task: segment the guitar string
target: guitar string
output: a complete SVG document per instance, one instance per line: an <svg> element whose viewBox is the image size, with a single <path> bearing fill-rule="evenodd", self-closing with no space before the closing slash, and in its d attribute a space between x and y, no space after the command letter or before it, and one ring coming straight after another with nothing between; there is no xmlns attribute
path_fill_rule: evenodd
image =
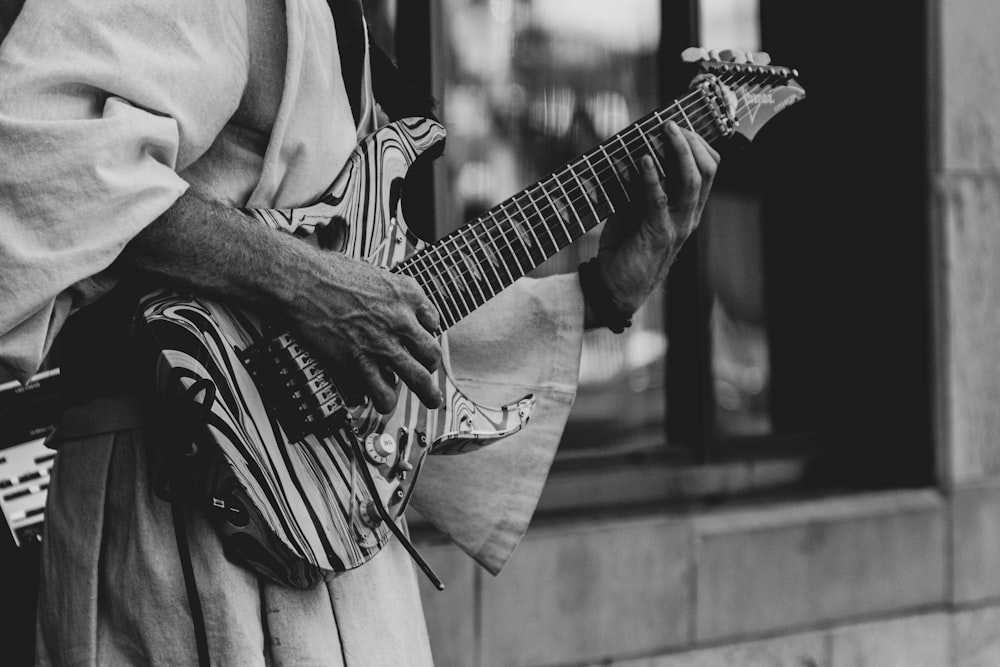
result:
<svg viewBox="0 0 1000 667"><path fill-rule="evenodd" d="M498 251L503 262L503 266L511 281L516 280L511 269L511 258L518 266L520 276L527 273L518 257L521 253L516 247L510 232L517 234L524 249L524 256L530 266L529 270L542 263L535 260L517 229L518 224L510 213L506 213L506 219L497 217L503 212L504 207L509 201L520 210L520 206L517 201L518 196L525 195L534 206L541 217L541 226L548 232L551 225L531 198L530 191L538 188L549 203L550 209L558 215L558 211L554 207L552 198L545 192L544 184L550 181L554 182L565 194L566 190L560 182L557 175L568 172L577 181L578 189L583 193L582 197L564 197L573 205L578 205L581 199L585 200L592 210L593 206L584 189L579 176L574 171L574 167L579 168L581 161L588 163L588 167L597 175L593 168L586 159L587 153L564 168L544 179L532 187L505 201L482 216L479 220L458 230L459 233L452 243L454 247L446 254L440 251L448 243L436 243L430 250L436 250L439 258L445 263L456 258L463 260L468 264L476 265L472 260L468 259L470 255L481 264L485 258L479 256L479 252L472 244L471 240L465 237L466 232L472 231L480 248L487 252L475 229L477 221L487 227L485 234ZM497 293L489 277L483 271L479 271L485 281L474 275L475 270L472 266L468 272L463 270L456 262L452 261L453 270L446 268L443 272L439 267L428 265L423 268L413 262L417 269L413 277L430 278L432 283L424 283L437 288L440 298L434 299L442 318L451 320L450 326L463 318L488 299L483 289L484 282L492 296ZM603 146L613 142L617 138L622 145L622 151L634 165L636 161L632 157L634 147L645 143L647 147L651 147L648 138L644 134L641 127L648 123L655 123L654 127L658 129L664 123L659 109L648 116L604 142L600 147L608 158L610 167L601 167L604 177L610 171L615 175L623 190L623 194L628 200L628 193L625 189L621 179L618 175L619 171L611 163L613 154L615 160L621 160L621 156L617 150L612 150L609 155L607 151L603 150ZM711 110L706 114L700 114L696 116L696 122L692 123L689 116L685 113L685 119L690 126L703 126L702 121L708 119L706 129L718 129L711 119ZM498 231L510 253L505 252L496 245L494 237L490 235L492 231ZM537 228L531 215L524 215L522 210L522 216L526 218L528 231L537 239L535 232ZM559 220L569 243L575 240L564 223L571 222L567 216ZM472 287L483 296L483 301L471 307L466 299L466 294L475 303L476 297ZM589 231L585 224L575 210L571 209L581 228L580 235ZM676 105L682 112L691 110L690 106L681 107L679 102L686 98L681 98L663 110L665 111ZM500 291L504 288L504 280L493 266L493 271L499 282ZM622 137L633 132L639 136L637 140L630 139L627 144ZM542 262L547 259L545 250L539 242L538 246L543 255ZM609 207L614 208L614 202L605 194L605 198ZM747 114L738 107L734 115L742 116ZM697 97L701 91L695 90L686 97ZM451 288L446 294L441 288L442 284ZM509 230L503 230L505 221L511 225ZM595 218L598 222L603 218L595 212ZM604 189L599 176L597 185ZM662 167L657 158L657 164L662 172ZM493 223L491 230L487 226L489 222ZM430 291L429 296L435 296L434 292ZM465 312L461 311L463 303L465 307ZM734 78L741 78L740 72ZM697 101L704 101L704 95ZM560 249L556 243L556 252ZM463 252L471 249L472 253ZM448 293L452 294L449 301ZM457 280L453 274L458 274ZM594 149L587 154L598 150ZM596 221L591 227L596 226ZM654 150L653 155L657 156ZM457 318L454 313L458 313Z"/></svg>
<svg viewBox="0 0 1000 667"><path fill-rule="evenodd" d="M676 122L680 120L667 113L674 106L680 109L688 126L698 131L718 129L712 118L712 110L702 114L706 95L699 89L695 89L663 109L655 111L643 119L613 136L600 145L534 185L503 202L473 223L460 229L447 253L441 252L448 242L436 243L429 247L427 253L417 253L398 267L402 272L414 266L417 271L409 274L416 278L423 278L427 288L434 287L440 292L444 292L441 287L450 287L451 296L450 301L447 293L441 293L436 305L442 317L452 320L450 326L464 317L481 304L470 307L465 294L475 303L476 299L472 286L487 300L483 287L483 283L494 296L497 292L488 275L480 269L483 279L474 275L474 266L464 271L454 259L465 260L467 264L475 264L469 257L473 258L481 265L489 257L481 256L473 242L465 234L471 231L476 241L485 254L494 254L485 247L474 227L481 222L488 240L493 244L503 262L503 266L511 281L516 280L511 268L511 258L517 264L521 276L527 273L518 257L522 254L516 247L510 232L516 233L524 249L524 256L531 269L542 262L536 262L518 230L518 224L510 213L505 213L506 219L498 217L508 202L521 209L516 198L525 195L540 215L540 225L536 225L533 215L522 214L528 225L521 224L537 239L535 232L539 229L551 232L549 222L531 197L530 191L540 189L552 212L558 216L559 212L554 205L554 200L545 192L544 184L553 182L566 193L557 176L568 173L578 183L576 188L583 196L565 196L571 205L578 205L582 199L593 209L591 201L583 187L578 171L583 161L598 178L597 185L604 191L602 180L610 174L623 185L619 170L613 164L627 158L635 166L634 152L636 147L641 148L643 143L651 147L642 126L647 125L646 132L652 129L658 129L664 124L663 115ZM719 76L719 82L730 86L737 80L745 78L759 78L759 73L745 71ZM422 259L430 259L429 254L435 251L442 263L454 268L441 271L440 267L429 265L422 267L417 263ZM606 167L599 162L599 169L595 170L586 157L600 149L607 156ZM737 107L734 116L741 120L749 114L749 108L743 99L744 108ZM571 221L565 215L559 222L569 242L575 240L564 223ZM492 232L498 232L509 252L502 250L495 242ZM614 142L617 137L622 146L622 150L614 149L607 151L603 147ZM572 208L582 234L589 230ZM504 289L504 281L494 266L492 270L500 282L499 289ZM614 209L614 202L605 194L608 206ZM654 150L657 165L662 172L662 166ZM538 247L544 256L546 251L539 242ZM510 224L510 230L503 229L505 222ZM464 285L452 275L456 272ZM691 121L689 110L695 117L695 121ZM628 199L628 193L623 187L623 193ZM625 135L630 135L628 141L623 140ZM698 113L692 111L700 106ZM462 312L463 303L466 312Z"/></svg>
<svg viewBox="0 0 1000 667"><path fill-rule="evenodd" d="M420 260L420 253L419 253L404 261L399 267L405 269L407 264ZM698 96L698 91L693 91L685 97L680 99L679 101L685 101L689 98L694 98ZM488 212L481 216L478 220L473 223L478 222L485 222L487 217L489 217ZM550 177L547 177L538 183L536 183L534 187L551 177L551 174ZM614 137L608 139L605 143L611 141ZM635 126L629 126L631 127L626 129L631 129ZM460 232L463 230L459 229L458 232ZM440 240L444 242L444 239ZM438 245L439 242L434 245Z"/></svg>
<svg viewBox="0 0 1000 667"><path fill-rule="evenodd" d="M539 264L532 255L518 229L526 228L528 233L536 239L538 249L544 254L546 252L542 243L538 242L537 226L535 226L532 215L525 214L518 201L518 197L524 195L537 211L541 217L542 227L551 236L550 226L530 195L530 190L540 189L544 197L550 200L550 207L555 211L551 204L551 199L545 191L544 184L548 181L552 181L562 190L565 195L564 199L577 206L582 198L593 211L592 201L598 199L588 197L582 186L583 182L573 168L579 169L582 160L596 174L584 155L563 169L522 192L506 200L492 210L481 216L479 220L458 230L459 234L450 242L453 247L448 253L442 252L442 248L449 244L444 240L428 249L428 255L435 250L440 260L462 260L467 264L476 264L469 259L470 255L481 263L484 258L477 252L470 239L465 236L469 231L475 236L475 240L479 245L484 246L475 229L477 221L488 230L484 233L491 242L495 239L489 233L498 230L509 252L504 252L494 244L504 262L504 267L511 280L515 279L511 269L510 259L514 259L522 275L526 273L519 258L521 253L516 246L510 232L514 232L524 248L524 256L526 260L533 268ZM471 299L475 300L475 292L468 286L472 286L486 299L483 287L484 281L472 274L476 273L476 266L470 267L470 272L463 271L459 265L452 263L464 282L465 286L460 285L451 275L454 271L443 272L439 270L435 272L440 281L448 283L454 288L466 291ZM567 193L566 187L559 181L558 176L561 171L564 175L566 171L577 183L577 190L583 193L582 197L570 197ZM643 120L619 134L635 130L639 135L638 140L634 141L630 139L629 144L644 143L651 148L648 138L642 131ZM502 209L509 203L520 210L521 216L528 221L528 225L518 224L515 217ZM435 278L430 269L437 268L429 265L423 268L416 264L417 271L415 276ZM485 284L492 296L496 294L490 279L485 271L478 270L485 280ZM657 127L663 123L658 110L646 120L650 123L658 123ZM633 163L636 162L631 157L632 152L622 140L623 150ZM501 285L502 290L504 280L492 265L490 266ZM470 312L474 308L469 308L462 292L458 290L458 295L466 305L466 310ZM581 233L585 233L587 229L577 214L575 216L582 229ZM460 304L453 298L452 303L457 311L461 313ZM565 225L561 225L566 233L569 241L574 240ZM737 115L747 115L744 111L737 106ZM510 229L504 231L503 227L505 222L510 223ZM409 263L405 262L399 267L404 270L408 268ZM621 159L617 151L611 151L616 159ZM700 125L705 116L699 116L697 124ZM613 207L613 203L605 193L609 206ZM597 186L604 190L603 186L598 178ZM753 72L742 74L753 78ZM613 137L604 143L611 143L617 137ZM424 256L415 256L414 260L424 259ZM603 219L595 211L595 219ZM483 248L487 254L494 254L490 250ZM558 252L558 243L553 242L555 247ZM656 165L662 170L659 160ZM602 171L606 173L608 169L602 167ZM461 252L472 249L471 253ZM492 221L492 229L487 228ZM618 170L611 168L617 175ZM736 78L742 78L737 72ZM565 222L572 222L566 217ZM589 177L583 178L589 182ZM543 257L543 261L548 257ZM713 125L710 121L709 126Z"/></svg>
<svg viewBox="0 0 1000 667"><path fill-rule="evenodd" d="M524 257L530 266L529 270L542 263L536 261L518 229L518 224L510 213L504 213L503 208L509 202L521 210L516 198L523 194L534 204L529 192L537 187L549 202L549 207L558 214L551 199L545 191L544 184L549 181L553 182L566 194L566 189L559 180L558 174L568 172L577 181L578 189L583 193L583 197L565 197L571 204L578 205L581 199L587 201L589 207L593 210L591 200L583 189L581 179L574 171L574 167L579 168L581 161L588 162L588 166L594 171L585 154L564 168L544 179L532 187L510 198L482 216L479 220L458 230L459 234L452 242L453 248L445 254L440 250L448 243L437 243L428 250L436 251L438 256L446 265L449 260L457 258L473 265L468 272L463 270L456 262L452 261L451 265L455 270L445 269L443 272L440 268L429 265L423 268L413 262L417 270L413 277L430 278L432 282L430 284L438 288L439 292L443 291L439 283L451 286L450 293L457 294L458 299L452 296L449 303L447 294L441 294L437 305L442 317L446 316L451 319L453 324L461 319L487 300L483 287L484 282L493 297L496 293L490 279L483 271L479 270L485 280L481 279L475 275L475 262L469 259L470 255L482 265L484 257L480 257L477 251L465 234L470 231L475 235L476 241L484 251L488 252L475 230L476 222L482 223L485 228L492 221L492 229L487 228L485 234L499 252L501 258L504 262L503 266L511 281L516 279L511 269L511 258L518 266L520 275L527 273L519 260L520 253L515 244L510 232L514 232L524 248ZM663 120L659 109L648 116L604 142L599 148L613 142L616 137L622 145L622 150L634 166L635 162L632 156L634 146L644 143L651 148L648 138L642 131L643 124L656 123L655 128L662 126ZM707 129L717 129L710 119L710 113L698 115L695 123L690 123L690 117L685 114L685 120L691 125L702 126L702 121L708 119ZM665 111L676 105L682 112L691 110L691 106L681 107L679 101L698 96L701 92L696 90L664 109ZM495 240L490 234L491 231L498 231L510 253L505 252L496 245ZM536 227L531 215L524 215L522 209L522 217L526 218L527 222L526 228L537 240ZM732 79L749 78L759 78L752 72L737 72L724 83L730 84ZM559 221L567 237L567 241L571 242L575 240L563 222L571 222L567 216ZM465 297L467 292L469 298L475 303L476 297L472 287L482 295L483 301L471 307ZM545 230L550 232L550 225L536 204L535 207L541 217L541 225ZM574 210L574 216L581 228L581 235L589 230ZM630 139L627 145L622 136L634 131L638 136L637 140ZM618 171L612 164L609 168L602 167L605 177L610 170L617 177ZM748 116L749 107L745 111L737 106L735 116ZM503 289L504 280L493 266L493 272L500 283L499 288ZM610 154L615 156L615 160L622 159L617 150L613 150ZM605 193L608 205L613 208L614 204ZM504 222L510 223L510 230L503 230ZM538 247L544 256L546 251L539 242ZM457 273L463 284L459 284L459 280L453 276ZM594 211L596 220L603 219ZM599 178L597 184L604 190ZM499 218L499 214L504 214L507 218ZM466 312L462 313L462 304L464 304ZM628 199L628 193L623 189L623 193ZM703 94L699 101L704 101ZM472 253L463 252L471 249ZM548 258L543 256L542 262ZM556 251L560 250L557 243ZM657 159L657 165L662 169ZM458 312L458 318L453 314ZM620 185L623 185L619 176ZM415 257L416 260L424 257ZM442 309L441 304L447 307ZM633 144L632 149L628 144ZM596 149L587 153L593 153ZM522 223L520 227L526 227ZM591 228L597 224L593 223ZM458 300L461 299L461 305Z"/></svg>
<svg viewBox="0 0 1000 667"><path fill-rule="evenodd" d="M514 245L514 241L503 227L505 220L498 218L494 209L480 217L477 221L460 229L450 245L454 246L446 253L441 249L450 244L444 239L428 248L426 253L415 255L410 262L404 262L397 269L405 272L412 264L417 270L409 275L416 277L423 278L426 285L436 287L440 298L434 299L434 291L428 290L442 316L451 320L452 325L473 310L465 299L465 291L475 302L475 295L470 286L474 286L487 301L482 285L484 281L471 274L473 270L466 272L454 261L456 257L460 260L468 258L470 254L481 265L490 258L485 255L499 256L503 263L503 267L511 281L516 279L511 269L511 258L517 263L520 275L527 273L518 258L519 252ZM537 239L535 232L540 226L551 236L551 230L546 218L528 191L539 188L555 213L553 202L544 189L544 182L552 180L564 190L556 177L557 173L541 181L524 193L537 211L540 217L540 225L536 225L532 215L524 215L528 222L527 229ZM421 260L430 261L435 252L442 264L448 265L450 259L454 270L443 270L438 266L427 265L422 267L417 263ZM478 222L486 228L484 235L497 252L490 251L480 237L476 229ZM526 258L532 268L538 265L522 239ZM497 293L490 278L481 271L485 278L485 283L492 296ZM491 268L499 283L499 288L503 289L504 280L491 261ZM496 242L494 231L498 231L509 252L505 252ZM561 171L569 171L579 182L579 178L573 171L574 164L579 168L579 159ZM637 131L641 133L642 120L622 132ZM586 200L586 192L582 197L566 197L571 204L578 204L581 198ZM608 167L600 167L606 178L608 171L618 173L612 164ZM515 220L508 214L506 221L510 223L512 231L517 233ZM561 223L568 241L573 240L572 233ZM655 119L658 128L664 122L655 113L649 120ZM471 231L479 247L474 246L472 240L465 235ZM520 209L516 196L508 200L515 206ZM614 207L613 201L605 194L608 206ZM442 284L452 287L446 294L442 288ZM694 91L687 97L697 97L700 92ZM587 230L580 219L577 219L583 229L582 233ZM545 251L539 242L539 249L544 255ZM464 303L466 313L462 312L462 304L459 299ZM624 151L629 155L624 142L622 142ZM620 160L616 150L611 153ZM700 125L703 117L699 116L697 124ZM502 211L506 201L498 206ZM553 237L554 249L559 249ZM611 137L605 144L613 141L615 137ZM604 190L598 177L598 185ZM458 273L459 279L454 277L453 273ZM492 222L492 229L486 227ZM459 278L465 284L460 286ZM627 192L623 190L623 194L628 197ZM480 251L485 254L480 257Z"/></svg>
<svg viewBox="0 0 1000 667"><path fill-rule="evenodd" d="M465 233L469 228L477 223L485 223L492 218L497 227L501 226L503 221L496 218L496 214L495 209L499 208L502 209L505 204L509 201L519 208L520 208L516 198L522 194L525 194L529 191L544 184L548 180L552 180L562 188L562 183L559 183L558 178L553 178L560 172L557 172L540 181L523 191L506 200L492 210L483 214L477 221L475 221L470 225L463 226L458 232ZM648 144L646 137L641 133L642 126L645 122L656 123L661 126L663 122L659 116L660 110L657 110L643 119L605 141L602 145L588 152L588 153L593 152L602 146L611 142L618 136L631 130L636 130L640 133L639 141L644 141ZM735 80L746 78L759 78L761 74L761 71L746 70L742 71L734 71L725 73L719 76L720 82L727 84L731 84ZM700 91L696 89L691 91L685 96L680 98L670 105L663 108L664 111L674 106L678 106L681 110L683 115L685 111L691 110L691 106L681 107L679 106L679 102L687 100L694 97L698 97ZM441 246L446 244L445 239L441 239L440 241L427 248L428 254L436 249L440 258L443 259L449 258L453 253L448 255L444 255L440 252ZM409 258L408 258L401 263L397 268L405 270L409 264L422 259L422 253L417 253ZM579 168L579 162L587 156L585 155L579 158L559 171L569 171L574 178L579 179L573 171L574 165ZM512 257L517 260L516 256L517 252L515 248L511 247L511 241L506 232L501 230L502 235L510 248L515 254L507 258L508 260ZM630 157L633 151L627 149L623 149L627 157ZM532 216L522 212L522 217L530 220ZM534 227L529 227L528 230L533 236L536 229ZM620 159L617 150L612 151L612 153L616 158ZM742 110L737 107L736 114L745 114ZM570 199L570 203L578 203L580 199ZM701 120L707 117L705 116L699 116L699 125ZM513 217L508 214L508 221L512 221ZM533 261L529 252L526 256ZM542 217L544 223L544 214L539 213ZM548 232L548 225L543 228ZM685 121L690 119L685 115ZM617 173L618 172L612 168L613 173ZM598 181L597 185L601 186L602 184ZM541 188L544 196L544 188ZM466 242L466 246L470 246L470 244ZM512 275L508 270L508 274L512 277ZM504 268L509 268L506 264ZM658 161L656 165L660 166ZM609 196L605 198L610 200ZM726 79L726 77L730 77L730 79ZM541 245L539 242L539 246L541 249ZM498 274L498 278L502 279ZM709 126L713 125L710 122Z"/></svg>

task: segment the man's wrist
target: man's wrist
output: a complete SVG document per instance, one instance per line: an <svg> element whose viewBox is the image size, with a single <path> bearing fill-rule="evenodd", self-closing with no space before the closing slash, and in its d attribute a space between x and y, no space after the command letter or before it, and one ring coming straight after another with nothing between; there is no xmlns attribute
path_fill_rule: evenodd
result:
<svg viewBox="0 0 1000 667"><path fill-rule="evenodd" d="M600 263L596 257L579 265L578 274L584 298L585 310L585 328L608 327L613 333L621 333L632 324L631 314L623 310L616 302L600 271Z"/></svg>

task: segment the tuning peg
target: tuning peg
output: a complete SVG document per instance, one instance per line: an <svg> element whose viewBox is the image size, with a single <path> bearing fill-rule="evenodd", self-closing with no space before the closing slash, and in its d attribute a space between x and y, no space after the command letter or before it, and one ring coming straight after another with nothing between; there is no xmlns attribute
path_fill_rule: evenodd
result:
<svg viewBox="0 0 1000 667"><path fill-rule="evenodd" d="M709 59L709 55L705 48L691 46L685 49L681 53L682 62L693 63Z"/></svg>
<svg viewBox="0 0 1000 667"><path fill-rule="evenodd" d="M718 53L720 59L738 64L746 63L751 60L748 57L748 53L744 51L731 49L724 49Z"/></svg>

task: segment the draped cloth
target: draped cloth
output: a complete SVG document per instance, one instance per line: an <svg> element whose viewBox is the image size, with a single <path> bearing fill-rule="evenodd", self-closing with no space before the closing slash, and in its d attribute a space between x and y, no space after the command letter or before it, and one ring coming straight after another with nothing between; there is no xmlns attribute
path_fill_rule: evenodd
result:
<svg viewBox="0 0 1000 667"><path fill-rule="evenodd" d="M327 188L360 137L371 131L375 108L365 67L356 124L341 76L335 26L325 0L41 0L28 0L0 49L0 358L2 366L24 380L37 369L67 317L101 296L118 279L111 265L128 241L165 211L189 187L232 206L291 207L311 202ZM151 493L147 429L138 428L61 441L46 511L38 642L40 664L196 664L196 647L168 507ZM472 397L495 406L534 392L539 402L529 428L479 453L432 458L423 471L412 503L441 530L492 572L503 566L528 525L574 395L583 320L582 298L572 275L537 281L523 280L450 332L453 376ZM227 562L205 518L192 509L186 521L213 665L423 665L432 662L413 565L395 541L367 564L306 592L283 589Z"/></svg>

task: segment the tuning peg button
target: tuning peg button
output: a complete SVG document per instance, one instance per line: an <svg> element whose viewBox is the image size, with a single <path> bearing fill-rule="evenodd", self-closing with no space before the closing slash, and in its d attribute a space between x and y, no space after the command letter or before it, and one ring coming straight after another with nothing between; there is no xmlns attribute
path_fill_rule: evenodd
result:
<svg viewBox="0 0 1000 667"><path fill-rule="evenodd" d="M681 53L681 58L683 62L692 63L703 61L708 59L708 52L703 48L691 46L685 49Z"/></svg>

